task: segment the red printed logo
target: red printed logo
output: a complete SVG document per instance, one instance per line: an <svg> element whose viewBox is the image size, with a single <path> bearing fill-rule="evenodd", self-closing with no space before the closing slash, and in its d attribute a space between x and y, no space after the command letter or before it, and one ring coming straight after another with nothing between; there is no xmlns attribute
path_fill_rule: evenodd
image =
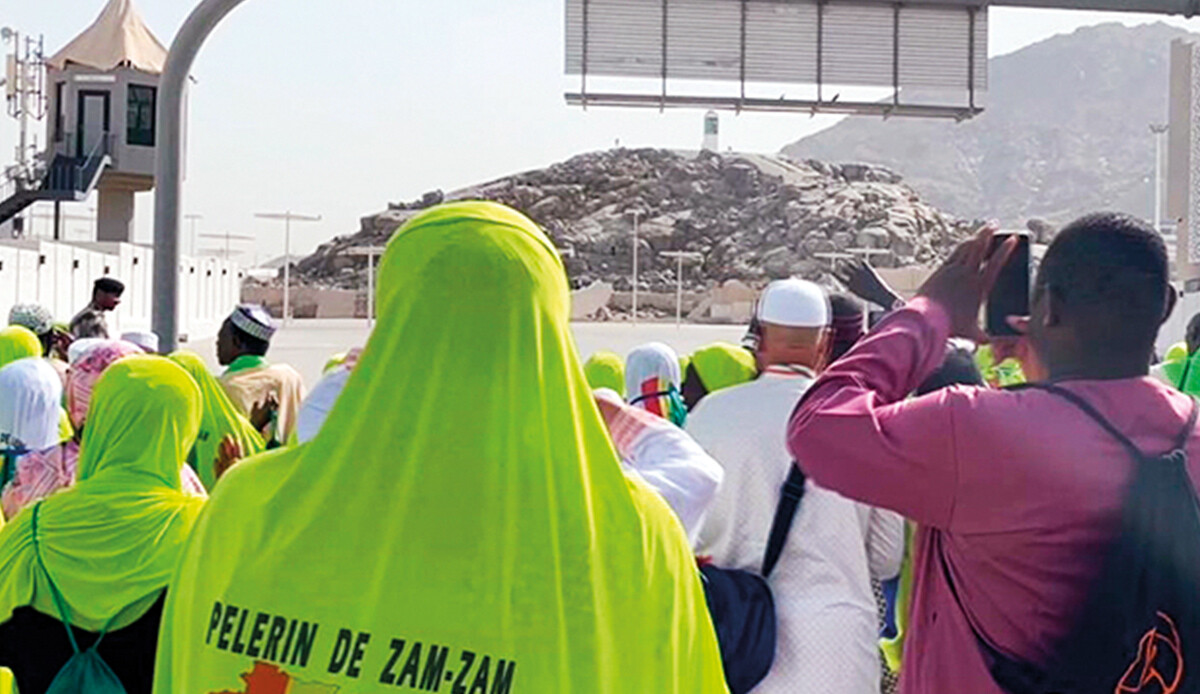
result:
<svg viewBox="0 0 1200 694"><path fill-rule="evenodd" d="M1136 657L1115 689L1113 694L1176 694L1182 682L1185 668L1181 638L1174 622L1168 615L1158 611L1159 623L1146 632L1140 640Z"/></svg>

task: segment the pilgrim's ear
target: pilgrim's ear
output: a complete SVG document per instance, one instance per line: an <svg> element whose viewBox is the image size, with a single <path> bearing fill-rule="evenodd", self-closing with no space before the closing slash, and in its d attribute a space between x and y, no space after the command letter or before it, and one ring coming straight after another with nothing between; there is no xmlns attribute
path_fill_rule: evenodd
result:
<svg viewBox="0 0 1200 694"><path fill-rule="evenodd" d="M1057 291L1052 287L1047 287L1045 291L1041 292L1038 301L1043 304L1041 313L1043 317L1042 322L1043 326L1047 328L1061 326L1063 313L1062 308L1062 301Z"/></svg>
<svg viewBox="0 0 1200 694"><path fill-rule="evenodd" d="M1160 325L1166 322L1172 314L1178 302L1178 295L1173 286L1168 283L1166 289L1167 295L1162 318L1160 322Z"/></svg>

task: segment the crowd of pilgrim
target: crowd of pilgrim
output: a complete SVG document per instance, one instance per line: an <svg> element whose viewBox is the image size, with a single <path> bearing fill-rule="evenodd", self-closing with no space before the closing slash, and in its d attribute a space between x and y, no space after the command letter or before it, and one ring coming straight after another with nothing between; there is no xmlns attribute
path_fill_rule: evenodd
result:
<svg viewBox="0 0 1200 694"><path fill-rule="evenodd" d="M428 691L475 692L740 692L747 686L729 679L739 654L719 637L706 595L707 566L766 574L777 622L773 661L754 693L1015 693L997 678L992 655L1043 666L1076 622L1110 543L1136 463L1103 426L1051 391L1005 387L1022 382L1051 383L1079 398L1143 450L1199 452L1188 392L1200 393L1200 322L1151 374L1156 334L1175 303L1163 241L1141 221L1110 213L1085 217L1061 230L1040 264L1030 314L1011 318L1021 336L986 342L977 318L1000 264L987 230L961 246L907 302L862 264L843 271L844 295L796 278L773 282L763 290L743 344L716 343L682 356L661 342L580 360L570 332L568 282L554 247L536 225L509 207L473 202L438 206L409 221L391 240L379 270L378 323L366 345L333 357L309 393L294 370L268 358L275 325L262 307L239 305L220 328L217 374L190 351L160 355L153 334L108 335L104 315L120 304L121 284L99 279L92 302L65 325L39 305L14 305L0 347L0 692L73 691L71 681L110 682L79 691L178 692ZM787 519L768 569L763 563L781 514ZM781 491L790 487L800 501L784 514ZM1190 483L1200 482L1200 456L1189 456ZM1170 669L1150 658L1145 673Z"/></svg>

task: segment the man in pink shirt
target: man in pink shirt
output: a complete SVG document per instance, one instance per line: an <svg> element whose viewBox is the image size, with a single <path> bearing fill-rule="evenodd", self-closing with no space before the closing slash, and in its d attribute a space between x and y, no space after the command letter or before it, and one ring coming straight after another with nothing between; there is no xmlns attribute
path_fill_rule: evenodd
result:
<svg viewBox="0 0 1200 694"><path fill-rule="evenodd" d="M1044 666L1074 623L1118 525L1134 461L1121 444L1069 401L1041 390L1005 391L959 386L907 401L908 394L941 363L948 336L980 339L978 313L1010 247L989 260L990 230L959 248L907 306L891 314L849 354L823 372L791 419L788 446L802 468L819 484L865 503L898 511L919 524L914 557L915 587L901 674L901 691L907 694L999 694L978 640L1013 660ZM1192 400L1147 376L1157 330L1174 306L1167 257L1161 238L1142 222L1120 215L1103 214L1083 218L1063 229L1044 257L1033 293L1030 318L1011 321L1027 332L1017 347L1031 380L1051 381L1085 399L1142 450L1152 455L1171 450L1189 418ZM1192 483L1200 482L1200 437L1193 432L1187 447Z"/></svg>

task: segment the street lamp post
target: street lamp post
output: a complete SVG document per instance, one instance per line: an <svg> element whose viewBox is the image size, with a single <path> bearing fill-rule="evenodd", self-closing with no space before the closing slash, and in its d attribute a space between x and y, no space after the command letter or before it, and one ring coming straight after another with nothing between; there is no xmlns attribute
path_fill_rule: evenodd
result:
<svg viewBox="0 0 1200 694"><path fill-rule="evenodd" d="M367 320L369 328L373 328L376 311L375 286L376 258L385 253L386 247L361 247L348 249L346 253L351 256L366 256L368 264L367 273L368 288L367 293Z"/></svg>
<svg viewBox="0 0 1200 694"><path fill-rule="evenodd" d="M638 320L638 294L639 290L638 285L639 261L639 226L641 210L634 210L629 212L633 217L632 281L632 316L633 324L636 325Z"/></svg>
<svg viewBox="0 0 1200 694"><path fill-rule="evenodd" d="M291 262L290 239L290 227L292 221L317 222L323 220L321 215L308 215L296 214L288 211L284 213L259 213L254 216L261 219L282 220L285 224L284 288L283 293L283 322L286 326L291 318L290 307L290 266Z"/></svg>
<svg viewBox="0 0 1200 694"><path fill-rule="evenodd" d="M184 219L190 223L190 234L191 238L190 253L193 257L196 256L196 241L197 237L196 232L196 222L203 219L203 215L193 213L184 215Z"/></svg>
<svg viewBox="0 0 1200 694"><path fill-rule="evenodd" d="M244 0L202 0L184 22L171 45L159 82L156 123L157 143L155 161L154 271L153 277L152 329L160 337L160 346L164 352L174 351L178 341L178 273L180 206L182 183L183 127L183 108L185 84L194 60L205 40L220 21Z"/></svg>
<svg viewBox="0 0 1200 694"><path fill-rule="evenodd" d="M676 273L677 281L677 301L676 320L677 328L681 327L682 321L682 292L684 265L684 261L693 262L703 262L703 255L698 252L676 251L662 251L659 255L663 257L676 259L677 263L677 269Z"/></svg>
<svg viewBox="0 0 1200 694"><path fill-rule="evenodd" d="M1153 219L1155 231L1161 234L1162 193L1163 139L1169 131L1169 124L1151 124L1150 129L1155 138L1155 182Z"/></svg>

